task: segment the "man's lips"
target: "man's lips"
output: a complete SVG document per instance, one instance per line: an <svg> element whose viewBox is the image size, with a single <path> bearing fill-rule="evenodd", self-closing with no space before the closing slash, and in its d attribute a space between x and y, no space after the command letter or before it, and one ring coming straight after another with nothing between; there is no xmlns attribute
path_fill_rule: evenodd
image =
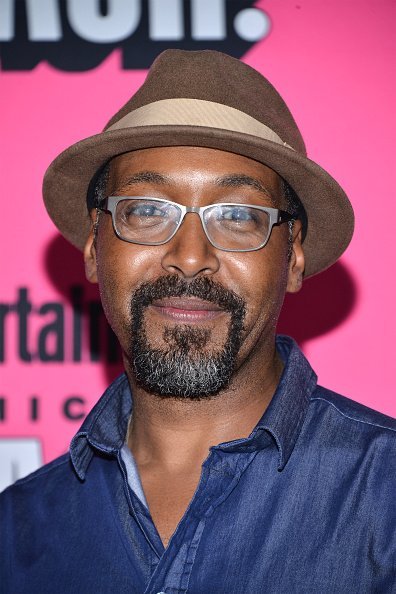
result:
<svg viewBox="0 0 396 594"><path fill-rule="evenodd" d="M210 320L215 318L224 313L224 309L215 303L203 300L193 297L170 297L153 301L151 308L162 316L175 321L188 322L196 322Z"/></svg>

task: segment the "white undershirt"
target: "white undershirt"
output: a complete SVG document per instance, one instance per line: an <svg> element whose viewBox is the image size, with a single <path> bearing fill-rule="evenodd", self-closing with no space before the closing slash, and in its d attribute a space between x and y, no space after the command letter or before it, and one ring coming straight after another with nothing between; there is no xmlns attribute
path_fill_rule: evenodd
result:
<svg viewBox="0 0 396 594"><path fill-rule="evenodd" d="M136 463L132 453L129 448L126 442L121 449L121 456L126 468L127 477L128 483L131 489L145 507L148 509L147 502L144 493L140 478Z"/></svg>

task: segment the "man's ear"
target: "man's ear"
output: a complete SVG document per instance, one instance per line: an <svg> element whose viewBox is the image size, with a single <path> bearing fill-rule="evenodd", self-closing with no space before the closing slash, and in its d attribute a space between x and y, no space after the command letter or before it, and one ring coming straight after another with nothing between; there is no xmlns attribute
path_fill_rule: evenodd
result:
<svg viewBox="0 0 396 594"><path fill-rule="evenodd" d="M293 227L293 234L289 266L287 288L287 292L293 293L297 292L301 289L302 285L305 266L305 259L302 244L302 225L300 220L295 220Z"/></svg>
<svg viewBox="0 0 396 594"><path fill-rule="evenodd" d="M99 217L99 209L94 209L90 211L91 223L91 229L87 240L84 248L84 252L85 273L87 280L93 283L98 283L97 274L96 245L96 240L97 228Z"/></svg>

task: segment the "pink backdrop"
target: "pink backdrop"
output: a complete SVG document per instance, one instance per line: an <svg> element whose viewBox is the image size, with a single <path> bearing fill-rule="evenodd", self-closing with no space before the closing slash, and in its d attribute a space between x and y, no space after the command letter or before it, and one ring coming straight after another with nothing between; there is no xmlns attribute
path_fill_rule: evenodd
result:
<svg viewBox="0 0 396 594"><path fill-rule="evenodd" d="M271 33L252 47L242 58L268 77L288 103L304 135L310 156L334 175L348 193L357 213L355 239L339 263L322 275L307 281L301 293L288 299L280 327L297 338L324 385L392 416L396 413L393 376L395 370L393 345L396 338L394 253L394 154L396 89L395 84L395 34L396 3L391 0L358 0L323 2L315 0L265 0L256 4L270 17ZM1 179L3 192L0 225L2 276L0 301L3 305L4 363L0 363L1 379L0 406L0 458L3 450L3 486L38 464L64 452L83 415L98 398L109 381L119 370L119 366L104 361L90 362L86 316L82 323L82 361L73 361L73 331L75 344L74 359L79 358L78 320L71 306L70 285L82 286L81 308L86 314L97 299L96 289L85 282L80 254L58 235L41 204L41 181L48 163L66 146L101 129L107 120L143 81L147 72L120 69L120 52L114 51L97 69L81 73L64 73L42 63L30 72L0 72ZM33 360L23 362L18 355L18 334L24 317L6 306L15 305L20 287L26 287L33 310L27 314L27 348ZM48 353L57 351L61 319L55 307L40 308L49 301L64 305L64 358L62 362L43 362L36 359L40 336ZM58 334L48 326L58 316ZM26 447L31 454L9 455Z"/></svg>

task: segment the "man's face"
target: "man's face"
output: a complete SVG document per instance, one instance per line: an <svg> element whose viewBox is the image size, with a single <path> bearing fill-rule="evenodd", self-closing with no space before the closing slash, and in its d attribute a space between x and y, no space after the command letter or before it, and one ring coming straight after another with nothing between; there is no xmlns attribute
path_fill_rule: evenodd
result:
<svg viewBox="0 0 396 594"><path fill-rule="evenodd" d="M88 279L98 281L105 313L121 344L127 369L133 380L147 391L162 396L201 398L215 394L228 386L240 366L246 361L254 374L273 352L275 328L286 290L294 291L299 289L304 264L297 223L291 258L288 225L275 226L266 247L252 252L226 252L212 246L205 235L199 216L195 213L188 213L176 235L166 244L154 246L131 244L117 238L114 232L110 214L100 213L96 242L91 235L86 247L86 265ZM143 196L166 199L187 206L204 206L215 203L236 203L285 208L278 175L265 166L251 159L219 150L191 147L173 147L140 150L117 157L111 163L107 194L119 196Z"/></svg>

